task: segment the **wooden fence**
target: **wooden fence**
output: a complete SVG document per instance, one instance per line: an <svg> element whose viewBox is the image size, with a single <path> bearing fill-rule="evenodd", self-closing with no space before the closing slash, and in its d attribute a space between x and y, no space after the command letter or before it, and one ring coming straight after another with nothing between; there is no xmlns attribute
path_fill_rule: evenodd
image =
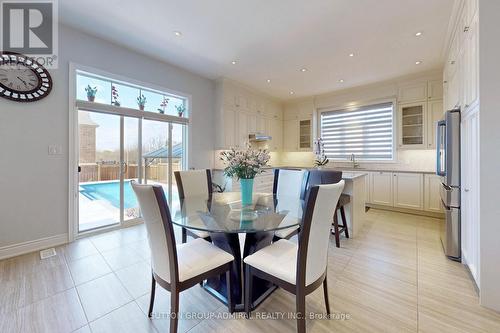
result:
<svg viewBox="0 0 500 333"><path fill-rule="evenodd" d="M92 182L103 181L118 180L120 177L120 165L118 164L83 163L85 164L80 164L81 170L79 174L79 178L80 182ZM168 180L169 169L167 163L159 163L151 165L146 168L143 165L143 175L147 174L147 179L161 182L167 182ZM124 179L138 178L138 164L129 164L124 175ZM180 163L172 163L172 172L180 170Z"/></svg>

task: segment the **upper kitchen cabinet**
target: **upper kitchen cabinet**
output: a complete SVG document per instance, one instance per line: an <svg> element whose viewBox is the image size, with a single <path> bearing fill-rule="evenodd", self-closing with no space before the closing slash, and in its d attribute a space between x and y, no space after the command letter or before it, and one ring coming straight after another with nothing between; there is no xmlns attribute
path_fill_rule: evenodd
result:
<svg viewBox="0 0 500 333"><path fill-rule="evenodd" d="M428 87L427 82L420 82L422 83L417 83L401 86L398 90L398 103L407 103L426 100L428 99Z"/></svg>
<svg viewBox="0 0 500 333"><path fill-rule="evenodd" d="M419 102L417 103L401 104L398 111L399 135L399 148L404 149L425 148L425 139L427 114L427 102Z"/></svg>
<svg viewBox="0 0 500 333"><path fill-rule="evenodd" d="M244 148L249 141L249 134L261 134L273 137L270 141L260 144L263 148L267 148L272 151L278 151L282 149L283 137L282 124L283 114L281 104L277 101L269 97L226 79L221 79L216 82L216 108L218 120L216 124L217 140L217 149Z"/></svg>
<svg viewBox="0 0 500 333"><path fill-rule="evenodd" d="M442 80L432 80L427 83L427 96L428 100L432 101L435 100L441 100L443 97L443 84Z"/></svg>
<svg viewBox="0 0 500 333"><path fill-rule="evenodd" d="M284 120L283 124L283 147L285 151L312 151L313 129L313 121L314 105L312 99L308 99L286 107L283 116Z"/></svg>
<svg viewBox="0 0 500 333"><path fill-rule="evenodd" d="M436 130L437 122L442 119L444 111L443 100L428 101L427 118L427 149L436 149Z"/></svg>

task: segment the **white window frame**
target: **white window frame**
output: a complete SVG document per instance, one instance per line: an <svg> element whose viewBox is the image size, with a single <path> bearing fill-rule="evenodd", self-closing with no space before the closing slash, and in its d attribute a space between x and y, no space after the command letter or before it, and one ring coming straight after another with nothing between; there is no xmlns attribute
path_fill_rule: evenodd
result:
<svg viewBox="0 0 500 333"><path fill-rule="evenodd" d="M394 164L398 162L397 150L398 134L397 111L398 106L395 98L390 99L383 99L367 101L362 103L350 103L346 105L340 105L332 107L318 108L316 112L317 116L317 120L316 122L317 126L316 133L317 137L321 136L321 118L322 113L332 112L339 111L354 111L360 108L374 105L388 103L392 103L393 109L392 115L393 117L393 126L392 130L393 134L392 147L392 160L368 159L357 159L355 160L363 163L382 164ZM339 162L350 162L350 159L330 158L328 160Z"/></svg>
<svg viewBox="0 0 500 333"><path fill-rule="evenodd" d="M183 140L186 148L183 166L186 170L189 169L189 156L190 138L192 134L189 128L190 122L192 99L191 95L153 84L140 81L87 66L69 62L69 99L68 103L69 123L69 141L68 174L69 179L68 190L68 241L71 242L78 238L125 227L139 223L141 219L136 219L129 222L115 226L105 227L81 233L78 232L78 188L79 182L77 169L78 167L79 145L78 138L78 110L82 109L90 111L127 116L138 118L141 123L143 119L157 120L172 123L184 124L187 130L183 134ZM180 117L135 109L115 106L110 104L98 103L78 100L76 96L76 84L78 71L92 76L99 77L105 80L112 80L117 83L124 84L157 92L161 94L171 95L185 100L188 117Z"/></svg>

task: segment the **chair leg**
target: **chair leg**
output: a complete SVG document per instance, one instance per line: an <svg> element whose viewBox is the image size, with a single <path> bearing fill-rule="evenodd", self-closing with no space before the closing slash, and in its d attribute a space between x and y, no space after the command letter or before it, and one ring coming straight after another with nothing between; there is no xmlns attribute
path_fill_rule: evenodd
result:
<svg viewBox="0 0 500 333"><path fill-rule="evenodd" d="M155 297L156 282L153 274L152 277L151 293L150 298L150 304L148 312L148 317L151 318L152 316L153 309Z"/></svg>
<svg viewBox="0 0 500 333"><path fill-rule="evenodd" d="M297 293L296 298L296 304L297 326L297 332L300 333L305 333L306 331L306 325L305 298L305 294L303 293Z"/></svg>
<svg viewBox="0 0 500 333"><path fill-rule="evenodd" d="M329 316L330 314L329 298L328 293L327 280L327 276L325 276L325 278L323 282L323 286L325 302L326 312Z"/></svg>
<svg viewBox="0 0 500 333"><path fill-rule="evenodd" d="M234 306L232 298L232 294L231 273L231 269L230 267L226 273L226 286L227 292L228 310L230 314L231 312L231 315L234 311Z"/></svg>
<svg viewBox="0 0 500 333"><path fill-rule="evenodd" d="M177 333L178 326L179 308L179 292L176 290L171 290L171 300L170 321L170 333Z"/></svg>
<svg viewBox="0 0 500 333"><path fill-rule="evenodd" d="M245 264L245 273L244 278L245 282L244 305L247 318L250 318L250 314L251 310L250 311L251 303L252 288L253 283L252 282L253 278L251 274L251 266L247 264Z"/></svg>
<svg viewBox="0 0 500 333"><path fill-rule="evenodd" d="M182 230L182 243L186 243L187 241L187 230L184 228L180 229Z"/></svg>
<svg viewBox="0 0 500 333"><path fill-rule="evenodd" d="M334 232L336 245L337 248L340 248L340 239L339 232L337 211L336 209L334 216L334 220L333 224L334 228Z"/></svg>
<svg viewBox="0 0 500 333"><path fill-rule="evenodd" d="M341 217L343 222L345 235L346 238L349 238L349 233L348 229L347 220L345 215L345 211L344 206L342 206L340 207Z"/></svg>

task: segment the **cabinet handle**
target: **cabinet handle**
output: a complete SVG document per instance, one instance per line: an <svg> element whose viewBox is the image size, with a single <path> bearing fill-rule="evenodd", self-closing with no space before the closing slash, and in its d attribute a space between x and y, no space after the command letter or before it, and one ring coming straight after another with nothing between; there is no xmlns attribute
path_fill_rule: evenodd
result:
<svg viewBox="0 0 500 333"><path fill-rule="evenodd" d="M465 192L469 192L470 190L466 188L465 191Z"/></svg>
<svg viewBox="0 0 500 333"><path fill-rule="evenodd" d="M466 32L468 32L470 28L469 26L465 26L463 31Z"/></svg>
<svg viewBox="0 0 500 333"><path fill-rule="evenodd" d="M451 65L454 65L455 63L454 59L453 61L450 62Z"/></svg>

